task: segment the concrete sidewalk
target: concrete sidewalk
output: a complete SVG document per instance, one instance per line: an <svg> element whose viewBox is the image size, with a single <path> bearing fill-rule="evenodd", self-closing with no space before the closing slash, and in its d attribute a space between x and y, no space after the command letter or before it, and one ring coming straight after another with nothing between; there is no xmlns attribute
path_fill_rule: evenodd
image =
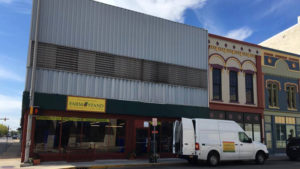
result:
<svg viewBox="0 0 300 169"><path fill-rule="evenodd" d="M187 163L187 161L182 159L174 158L163 158L158 160L158 163L154 164L153 163L149 163L148 160L144 159L130 160L123 159L115 160L99 160L87 162L66 162L62 161L54 162L43 162L39 165L37 166L21 167L24 169L69 169L82 168L80 169L89 168L110 168L114 167L135 166L150 166L159 165L178 164ZM20 168L20 158L17 158L13 159L0 159L0 169L3 168ZM271 155L269 160L284 161L288 160L288 158L284 155L286 154L278 154L274 155Z"/></svg>

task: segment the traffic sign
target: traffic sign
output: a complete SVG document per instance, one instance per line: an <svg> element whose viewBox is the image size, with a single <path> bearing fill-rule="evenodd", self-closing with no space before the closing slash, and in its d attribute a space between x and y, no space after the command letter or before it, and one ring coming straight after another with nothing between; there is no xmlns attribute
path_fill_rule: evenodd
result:
<svg viewBox="0 0 300 169"><path fill-rule="evenodd" d="M157 118L152 118L152 126L157 126Z"/></svg>

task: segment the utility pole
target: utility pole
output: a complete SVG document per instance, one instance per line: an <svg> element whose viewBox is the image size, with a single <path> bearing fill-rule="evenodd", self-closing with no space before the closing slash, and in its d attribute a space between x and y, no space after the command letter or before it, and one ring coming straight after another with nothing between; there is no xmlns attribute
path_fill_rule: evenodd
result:
<svg viewBox="0 0 300 169"><path fill-rule="evenodd" d="M29 163L29 157L31 141L32 120L32 116L34 104L34 96L35 84L36 72L35 74L36 69L37 57L38 39L39 20L40 4L40 0L36 0L37 3L36 10L35 28L34 45L33 57L31 74L31 78L30 95L29 93L30 100L30 104L29 102L30 107L30 111L28 115L27 124L26 137L25 148L24 163ZM29 54L31 53L30 51Z"/></svg>

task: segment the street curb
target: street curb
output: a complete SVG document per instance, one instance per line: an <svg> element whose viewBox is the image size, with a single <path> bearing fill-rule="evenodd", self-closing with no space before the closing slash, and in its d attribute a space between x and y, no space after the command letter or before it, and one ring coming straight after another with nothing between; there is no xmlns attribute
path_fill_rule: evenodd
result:
<svg viewBox="0 0 300 169"><path fill-rule="evenodd" d="M63 168L66 169L102 169L113 168L128 167L147 166L159 166L163 165L180 164L184 164L184 162L170 162L168 163L150 163L134 164L124 164L108 165L98 165L87 167L73 167Z"/></svg>

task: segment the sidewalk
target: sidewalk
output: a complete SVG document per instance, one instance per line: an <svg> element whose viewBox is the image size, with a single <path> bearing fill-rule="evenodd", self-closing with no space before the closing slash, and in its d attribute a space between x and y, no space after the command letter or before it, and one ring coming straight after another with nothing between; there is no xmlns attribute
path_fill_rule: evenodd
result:
<svg viewBox="0 0 300 169"><path fill-rule="evenodd" d="M62 161L54 162L42 162L40 165L36 166L22 167L22 169L60 169L91 168L108 168L112 167L133 166L147 166L160 165L177 164L186 163L186 160L179 159L175 158L163 158L158 160L158 163L154 164L155 163L150 163L149 164L148 159L134 160L118 159L120 160L100 160L85 162L66 162ZM5 168L20 168L20 158L15 158L17 159L0 159L0 169Z"/></svg>
<svg viewBox="0 0 300 169"><path fill-rule="evenodd" d="M161 158L163 159L159 159L158 163L154 164L148 162L148 159L126 160L127 159L111 160L99 160L87 162L66 162L62 161L54 162L42 162L39 166L22 167L22 169L65 169L86 168L109 168L113 167L132 166L150 166L159 165L178 164L187 163L187 161L182 159L172 158ZM0 169L5 168L20 168L20 158L16 158L12 159L0 159ZM269 159L273 161L274 160L278 161L281 160L285 161L289 159L284 155L286 154L277 154L275 155L271 155Z"/></svg>

